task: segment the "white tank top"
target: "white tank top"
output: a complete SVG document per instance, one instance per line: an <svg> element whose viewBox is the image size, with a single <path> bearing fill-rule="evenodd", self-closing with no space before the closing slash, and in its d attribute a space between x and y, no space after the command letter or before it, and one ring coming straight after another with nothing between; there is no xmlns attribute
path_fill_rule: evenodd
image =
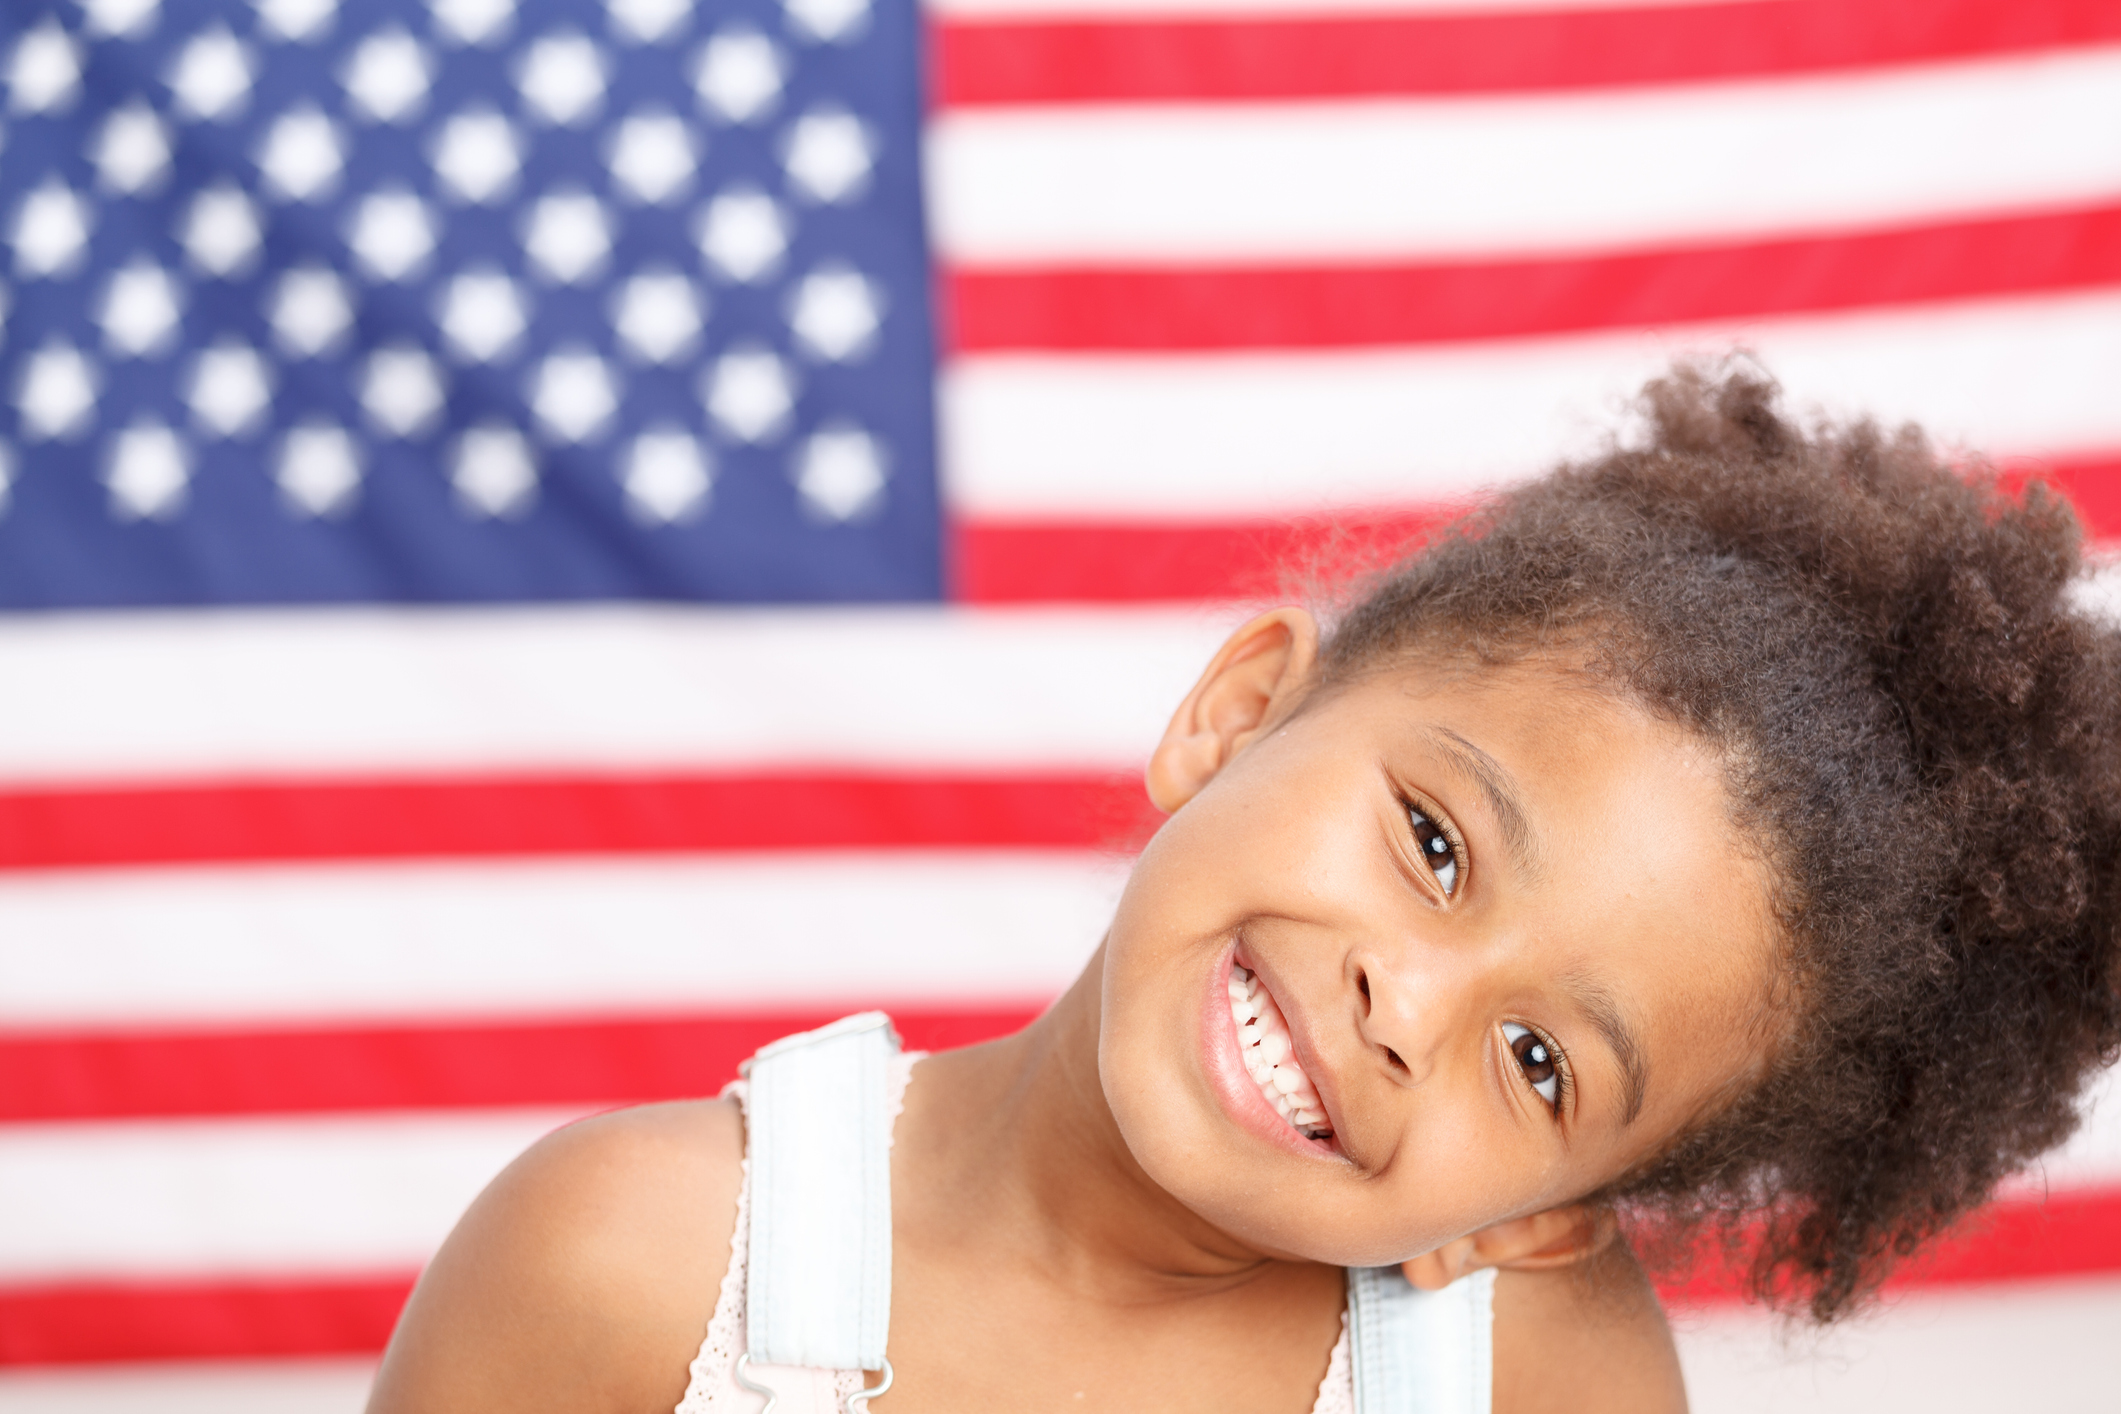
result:
<svg viewBox="0 0 2121 1414"><path fill-rule="evenodd" d="M735 1360L748 1345L745 1325L751 1186L748 1125L747 1151L729 1260L706 1335L690 1369L690 1382L675 1414L756 1414L764 1408L764 1397L737 1385L734 1375ZM756 1366L753 1371L779 1394L774 1414L842 1414L847 1397L861 1391L865 1378L860 1370L833 1371L784 1366ZM1355 1414L1354 1391L1347 1320L1344 1310L1339 1337L1333 1347L1311 1414ZM891 1057L887 1091L890 1117L897 1120L911 1071L921 1053L900 1053ZM748 1105L748 1086L740 1080L723 1092Z"/></svg>

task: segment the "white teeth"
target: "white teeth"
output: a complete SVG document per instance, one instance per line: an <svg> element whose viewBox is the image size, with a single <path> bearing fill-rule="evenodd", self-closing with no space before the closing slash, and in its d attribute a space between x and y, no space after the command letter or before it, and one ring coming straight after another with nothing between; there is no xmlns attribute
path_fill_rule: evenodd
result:
<svg viewBox="0 0 2121 1414"><path fill-rule="evenodd" d="M1313 1138L1329 1133L1326 1116L1314 1086L1293 1055L1293 1040L1278 1007L1254 975L1242 967L1233 968L1227 987L1232 1017L1239 1034L1241 1059L1265 1099L1292 1125Z"/></svg>

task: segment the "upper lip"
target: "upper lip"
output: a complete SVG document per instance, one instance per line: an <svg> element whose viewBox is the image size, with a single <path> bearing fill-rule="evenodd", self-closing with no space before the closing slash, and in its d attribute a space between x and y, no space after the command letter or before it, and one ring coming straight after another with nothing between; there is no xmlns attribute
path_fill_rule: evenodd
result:
<svg viewBox="0 0 2121 1414"><path fill-rule="evenodd" d="M1246 955L1239 958L1239 964L1258 976L1274 1000L1290 1030L1292 1045L1299 1064L1317 1092L1336 1142L1345 1152L1346 1146L1335 1077L1326 1065L1314 1041L1313 1033L1303 1007L1282 984L1279 978L1256 957Z"/></svg>

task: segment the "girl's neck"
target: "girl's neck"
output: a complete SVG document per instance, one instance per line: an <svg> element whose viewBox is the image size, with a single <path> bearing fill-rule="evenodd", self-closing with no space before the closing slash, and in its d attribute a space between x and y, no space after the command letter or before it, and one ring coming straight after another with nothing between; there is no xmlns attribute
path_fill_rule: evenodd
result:
<svg viewBox="0 0 2121 1414"><path fill-rule="evenodd" d="M1016 1269L1043 1282L1056 1282L1090 1299L1127 1302L1198 1297L1264 1279L1317 1280L1309 1265L1273 1259L1210 1225L1151 1181L1132 1158L1107 1105L1098 1070L1101 952L1059 1001L1027 1029L1002 1041L925 1060L917 1069L895 1137L895 1222L906 1237L930 1250L977 1263L998 1276Z"/></svg>

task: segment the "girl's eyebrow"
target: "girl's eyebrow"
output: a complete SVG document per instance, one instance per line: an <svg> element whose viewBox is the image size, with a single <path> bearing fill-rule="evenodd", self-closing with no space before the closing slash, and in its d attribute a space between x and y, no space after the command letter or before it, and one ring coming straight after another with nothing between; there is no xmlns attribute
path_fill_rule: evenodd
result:
<svg viewBox="0 0 2121 1414"><path fill-rule="evenodd" d="M1600 1035L1613 1055L1621 1073L1623 1096L1622 1112L1623 1126L1632 1124L1642 1111L1647 1091L1647 1059L1637 1035L1608 990L1586 977L1573 973L1560 978L1561 989L1574 1006Z"/></svg>
<svg viewBox="0 0 2121 1414"><path fill-rule="evenodd" d="M1520 872L1529 877L1540 873L1535 833L1521 804L1513 777L1500 763L1451 728L1438 726L1425 729L1436 747L1451 765L1480 791Z"/></svg>

